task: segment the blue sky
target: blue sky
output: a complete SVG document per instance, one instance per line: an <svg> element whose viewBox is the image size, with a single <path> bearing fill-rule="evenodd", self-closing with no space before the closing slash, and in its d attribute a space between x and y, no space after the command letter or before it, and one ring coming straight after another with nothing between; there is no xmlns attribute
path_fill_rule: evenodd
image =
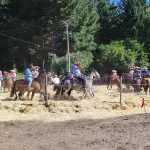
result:
<svg viewBox="0 0 150 150"><path fill-rule="evenodd" d="M120 0L110 0L111 4L113 2L115 2L116 5ZM150 5L150 0L146 0L148 4L149 3Z"/></svg>

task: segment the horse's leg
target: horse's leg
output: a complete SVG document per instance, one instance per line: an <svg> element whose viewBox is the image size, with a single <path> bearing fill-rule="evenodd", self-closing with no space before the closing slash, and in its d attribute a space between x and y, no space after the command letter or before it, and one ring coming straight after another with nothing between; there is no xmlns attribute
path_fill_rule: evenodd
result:
<svg viewBox="0 0 150 150"><path fill-rule="evenodd" d="M92 89L89 90L91 91L89 91L92 98L96 97L95 96L94 93Z"/></svg>
<svg viewBox="0 0 150 150"><path fill-rule="evenodd" d="M27 97L29 100L30 98L29 97L30 93L28 90Z"/></svg>
<svg viewBox="0 0 150 150"><path fill-rule="evenodd" d="M87 92L84 88L83 92L83 96L82 94L81 100L85 98L87 96Z"/></svg>
<svg viewBox="0 0 150 150"><path fill-rule="evenodd" d="M17 97L17 92L15 90L15 100L17 100L18 96Z"/></svg>
<svg viewBox="0 0 150 150"><path fill-rule="evenodd" d="M35 92L32 92L31 99L32 100L34 96Z"/></svg>
<svg viewBox="0 0 150 150"><path fill-rule="evenodd" d="M66 93L70 96L71 94L72 89L71 89Z"/></svg>
<svg viewBox="0 0 150 150"><path fill-rule="evenodd" d="M18 93L19 101L21 99L22 93L20 92Z"/></svg>

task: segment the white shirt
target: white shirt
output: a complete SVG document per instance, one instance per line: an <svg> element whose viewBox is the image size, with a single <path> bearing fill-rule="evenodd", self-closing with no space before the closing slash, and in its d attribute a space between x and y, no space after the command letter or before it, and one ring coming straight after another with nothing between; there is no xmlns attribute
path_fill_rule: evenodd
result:
<svg viewBox="0 0 150 150"><path fill-rule="evenodd" d="M52 79L53 83L55 84L59 84L60 83L60 79L57 77L53 78Z"/></svg>

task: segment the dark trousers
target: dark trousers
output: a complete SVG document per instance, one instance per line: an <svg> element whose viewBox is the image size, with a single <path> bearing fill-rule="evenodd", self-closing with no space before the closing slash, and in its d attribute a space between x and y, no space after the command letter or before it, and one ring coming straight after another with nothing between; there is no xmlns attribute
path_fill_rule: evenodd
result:
<svg viewBox="0 0 150 150"><path fill-rule="evenodd" d="M86 84L85 83L85 79L83 77L79 76L77 78L81 83L82 81L82 85Z"/></svg>

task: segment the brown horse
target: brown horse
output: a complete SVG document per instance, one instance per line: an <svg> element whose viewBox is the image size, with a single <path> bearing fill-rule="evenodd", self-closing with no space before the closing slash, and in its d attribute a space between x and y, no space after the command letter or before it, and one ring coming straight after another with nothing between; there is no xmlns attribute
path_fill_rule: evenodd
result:
<svg viewBox="0 0 150 150"><path fill-rule="evenodd" d="M15 98L16 100L19 96L19 100L23 94L27 91L28 91L27 86L28 82L26 80L20 79L21 80L17 80L15 81L12 89L11 94L10 96L13 97L15 93L16 98L15 96ZM45 91L44 93L43 87L42 89L44 83L41 82L40 84L38 81L33 81L32 84L32 90L29 92L32 92L31 101L33 98L35 93L39 93L44 96L45 96ZM48 102L46 99L45 101L45 105L47 108L48 104ZM19 92L18 96L17 97L17 92Z"/></svg>
<svg viewBox="0 0 150 150"><path fill-rule="evenodd" d="M2 88L4 89L4 93L6 88L7 88L9 92L10 90L11 92L11 90L13 86L13 81L9 73L7 72L3 72L6 78L5 80L2 80Z"/></svg>
<svg viewBox="0 0 150 150"><path fill-rule="evenodd" d="M116 76L114 79L110 76L108 76L107 81L107 88L108 90L109 86L110 86L112 90L112 85L115 84L117 85L120 90L120 81L119 77Z"/></svg>
<svg viewBox="0 0 150 150"><path fill-rule="evenodd" d="M144 91L147 96L148 89L149 87L149 95L150 93L150 77L148 77L143 79L142 78L141 87L145 88L144 89Z"/></svg>

